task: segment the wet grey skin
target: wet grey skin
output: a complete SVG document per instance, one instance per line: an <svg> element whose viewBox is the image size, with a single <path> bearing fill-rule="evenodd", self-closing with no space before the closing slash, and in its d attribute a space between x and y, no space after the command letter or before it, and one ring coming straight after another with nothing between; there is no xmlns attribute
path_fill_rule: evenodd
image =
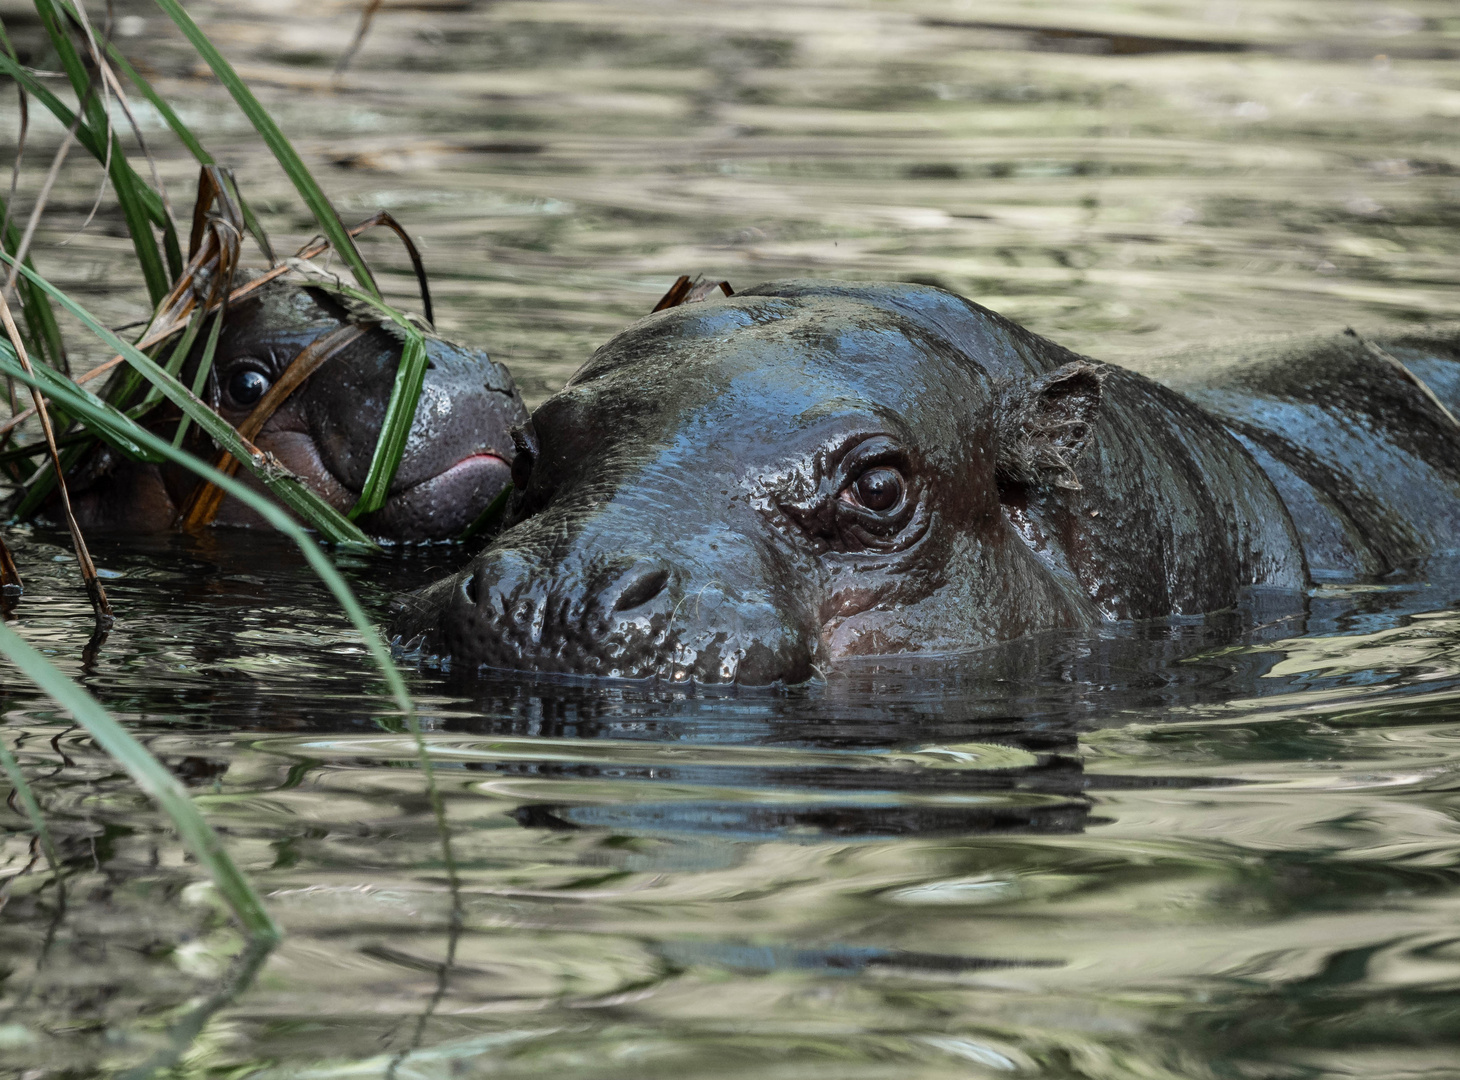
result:
<svg viewBox="0 0 1460 1080"><path fill-rule="evenodd" d="M368 534L395 543L456 538L507 485L515 451L510 432L528 417L509 372L482 352L428 335L429 368L403 457L383 508L358 520ZM400 359L402 343L390 326L373 325L362 337L331 358L283 403L254 441L343 512L353 507L367 476ZM270 284L228 311L205 396L231 424L242 423L264 392L308 343L355 318L326 291L287 284ZM140 532L170 529L196 478L182 468L137 465L104 451L83 468L73 483L73 501L84 529ZM214 524L243 526L263 524L256 514L235 500L226 499ZM195 436L189 448L211 460L210 446ZM191 385L197 356L184 369L183 380Z"/></svg>
<svg viewBox="0 0 1460 1080"><path fill-rule="evenodd" d="M539 406L522 435L511 526L459 573L400 601L394 633L455 665L703 684L797 684L850 657L966 650L1052 628L1210 612L1233 606L1246 589L1303 590L1316 578L1377 576L1455 544L1460 536L1460 433L1454 418L1458 352L1444 333L1385 343L1340 333L1265 351L1230 350L1177 366L1188 373L1180 391L1128 370L1084 359L956 295L923 286L794 281L762 285L727 300L673 308L641 320L599 349L560 392ZM1427 371L1425 383L1396 358Z"/></svg>

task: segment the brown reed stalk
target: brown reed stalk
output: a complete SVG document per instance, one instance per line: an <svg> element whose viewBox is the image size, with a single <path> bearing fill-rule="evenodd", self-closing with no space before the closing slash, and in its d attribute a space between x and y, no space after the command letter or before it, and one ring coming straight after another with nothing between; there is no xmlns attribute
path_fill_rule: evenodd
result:
<svg viewBox="0 0 1460 1080"><path fill-rule="evenodd" d="M31 391L35 407L48 447L51 464L54 470L64 513L72 538L77 560L93 610L98 631L109 629L114 620L113 613L80 529L73 513L51 422L40 391L32 386ZM21 366L28 375L35 376L21 335L14 321L9 304L0 292L0 318Z"/></svg>
<svg viewBox="0 0 1460 1080"><path fill-rule="evenodd" d="M343 74L363 44L375 17L383 5L383 0L367 0L361 15L361 20L351 43L336 65L333 74L338 77Z"/></svg>
<svg viewBox="0 0 1460 1080"><path fill-rule="evenodd" d="M5 543L3 536L0 536L0 596L11 596L18 595L23 592L23 582L11 553Z"/></svg>

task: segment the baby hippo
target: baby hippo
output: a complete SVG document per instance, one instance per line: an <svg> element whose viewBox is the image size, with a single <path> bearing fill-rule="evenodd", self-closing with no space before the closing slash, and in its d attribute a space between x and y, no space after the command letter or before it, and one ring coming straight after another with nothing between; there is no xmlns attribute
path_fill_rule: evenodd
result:
<svg viewBox="0 0 1460 1080"><path fill-rule="evenodd" d="M346 308L333 294L318 288L271 282L229 308L202 396L231 424L240 425L299 353L316 340L343 344L278 407L252 441L344 513L354 506L366 480L404 345L396 328ZM526 411L509 372L482 352L427 336L429 365L405 451L383 507L357 521L364 531L384 541L409 542L450 539L462 533L508 484L514 452L510 430L526 421ZM137 464L102 445L69 479L73 505L83 529L156 533L174 527L198 479L180 466ZM225 499L213 521L218 525L261 525L258 515L234 499ZM187 447L211 462L217 455L195 426ZM194 381L201 345L195 348L180 378L190 386ZM178 414L171 410L162 414L161 433L171 435Z"/></svg>

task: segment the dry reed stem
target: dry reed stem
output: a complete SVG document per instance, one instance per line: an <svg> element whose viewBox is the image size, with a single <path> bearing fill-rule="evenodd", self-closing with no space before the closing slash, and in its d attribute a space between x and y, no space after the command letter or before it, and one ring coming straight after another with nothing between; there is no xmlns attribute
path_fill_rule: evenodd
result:
<svg viewBox="0 0 1460 1080"><path fill-rule="evenodd" d="M12 555L5 542L3 536L0 536L0 595L7 596L17 595L23 592L23 582Z"/></svg>
<svg viewBox="0 0 1460 1080"><path fill-rule="evenodd" d="M78 110L53 159L27 223L16 251L13 255L14 263L8 275L3 292L5 298L13 294L19 272L18 267L26 258L43 210L81 122L82 113Z"/></svg>
<svg viewBox="0 0 1460 1080"><path fill-rule="evenodd" d="M382 6L384 0L368 0L362 11L361 20L353 39L351 43L336 65L333 74L338 77L345 72L363 44L375 17Z"/></svg>
<svg viewBox="0 0 1460 1080"><path fill-rule="evenodd" d="M64 245L87 228L100 208L110 173L113 151L114 133L111 120L110 92L105 73L109 70L98 46L83 4L82 0L72 0L97 70L103 73L101 88L103 115L106 119L106 155L103 163L102 176L94 202L85 220L73 236L60 243ZM95 90L96 81L93 76L87 94Z"/></svg>
<svg viewBox="0 0 1460 1080"><path fill-rule="evenodd" d="M141 128L134 114L127 96L118 78L110 65L102 64L100 68L104 81L108 83L117 97L118 102L129 122L140 149L148 163L153 181L167 217L174 217L170 201L155 160L146 141Z"/></svg>
<svg viewBox="0 0 1460 1080"><path fill-rule="evenodd" d="M53 430L41 392L32 386L31 392L47 445L68 527L71 533L78 563L93 609L98 631L109 629L113 621L112 611L71 506ZM0 317L21 365L29 376L34 374L23 340L14 321L8 302L0 293Z"/></svg>

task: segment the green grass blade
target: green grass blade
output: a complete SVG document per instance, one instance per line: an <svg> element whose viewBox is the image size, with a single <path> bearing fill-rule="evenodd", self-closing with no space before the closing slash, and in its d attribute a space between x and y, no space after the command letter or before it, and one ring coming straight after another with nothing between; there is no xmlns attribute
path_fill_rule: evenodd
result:
<svg viewBox="0 0 1460 1080"><path fill-rule="evenodd" d="M159 253L151 229L153 218L148 212L147 204L139 189L147 190L122 154L119 141L113 136L113 152L110 177L138 258L139 266L153 306L157 305L167 296L171 279Z"/></svg>
<svg viewBox="0 0 1460 1080"><path fill-rule="evenodd" d="M0 73L14 78L26 92L48 109L64 128L70 129L75 119L75 113L27 69L0 51ZM84 122L76 128L76 140L99 161L104 161L106 154L106 141L95 134ZM157 207L161 205L158 198Z"/></svg>
<svg viewBox="0 0 1460 1080"><path fill-rule="evenodd" d="M342 576L300 527L276 506L234 478L226 476L183 451L176 450L157 436L142 428L142 439L149 448L183 465L251 507L293 541L341 605L359 633L416 742L417 754L442 846L443 855L453 895L453 924L460 920L459 873L450 842L450 828L418 718L403 679L383 641ZM107 410L108 406L98 401L94 405L74 389L59 389L57 400L78 415L85 415L91 409ZM16 378L27 385L39 385L22 370ZM6 640L0 638L0 651L5 651ZM52 669L57 679L65 677ZM75 692L85 694L77 686Z"/></svg>
<svg viewBox="0 0 1460 1080"><path fill-rule="evenodd" d="M165 459L150 452L138 441L137 436L143 429L124 414L105 404L102 400L58 373L43 367L36 367L37 381L45 396L59 399L59 392L74 395L92 403L100 419L81 418L82 423L92 432L126 455L136 460L157 463ZM0 371L10 376L22 369L7 343L0 343Z"/></svg>
<svg viewBox="0 0 1460 1080"><path fill-rule="evenodd" d="M50 461L44 461L28 481L25 496L15 509L13 516L13 520L26 520L33 516L53 491L56 485L56 474ZM73 448L61 454L63 473L67 472L79 462L81 451ZM8 350L0 356L9 356ZM53 410L52 420L56 419L54 412L59 410Z"/></svg>
<svg viewBox="0 0 1460 1080"><path fill-rule="evenodd" d="M177 377L183 366L205 319L205 313L195 310L187 326L170 353L164 369L170 376ZM127 414L137 420L144 415L163 399L161 392L154 386L149 388L142 402L127 410Z"/></svg>
<svg viewBox="0 0 1460 1080"><path fill-rule="evenodd" d="M111 60L122 73L154 107L174 134L199 163L205 165L216 164L215 160L166 100L155 89L130 63L113 42L107 40L105 47ZM247 202L233 184L233 194L243 214L245 226L255 238L271 265L277 261L267 235Z"/></svg>
<svg viewBox="0 0 1460 1080"><path fill-rule="evenodd" d="M108 138L109 124L101 94L91 91L91 76L68 33L60 9L50 0L34 0L34 5L85 113L92 144L88 147L99 160L107 161L106 147L110 144L109 176L134 246L139 265L154 306L166 296L170 281L151 229L155 220L166 232L170 225L159 198L141 180L132 168L115 133ZM152 196L150 201L142 192Z"/></svg>
<svg viewBox="0 0 1460 1080"><path fill-rule="evenodd" d="M33 288L28 282L16 282L28 339L27 343L33 355L49 366L64 371L68 369L64 344L54 314L44 294ZM19 66L18 56L0 20L0 55L10 67ZM20 242L20 233L15 221L10 220L0 243L8 253L16 253ZM0 198L0 217L8 217L6 201ZM31 259L27 255L26 264L33 267ZM21 86L22 93L27 93L26 87Z"/></svg>
<svg viewBox="0 0 1460 1080"><path fill-rule="evenodd" d="M112 41L107 41L104 46L110 58L119 70L157 110L159 114L175 135L200 164L216 164L215 160L178 116L171 106L139 72L135 69Z"/></svg>
<svg viewBox="0 0 1460 1080"><path fill-rule="evenodd" d="M123 205L125 216L151 289L153 281L160 279L161 267L154 241L143 218L158 223L165 231L171 227L160 198L134 172L114 136L109 175ZM14 77L24 90L42 104L69 130L76 114L27 70L10 56L0 53L0 72ZM94 122L100 117L100 131L83 122L76 126L76 140L100 162L107 163L106 115L98 101L88 101L88 117ZM58 50L65 64L68 57L79 65L80 61L68 37L60 31ZM72 81L81 80L77 98L85 100L86 74L83 65ZM46 0L37 0L38 11ZM122 186L117 190L118 176Z"/></svg>
<svg viewBox="0 0 1460 1080"><path fill-rule="evenodd" d="M48 448L43 439L16 448L0 452L0 463L23 460L42 456L48 453ZM94 441L95 435L88 431L74 433L57 439L58 448L64 450ZM0 364L8 368L12 361L7 357L0 357Z"/></svg>
<svg viewBox="0 0 1460 1080"><path fill-rule="evenodd" d="M33 271L21 266L21 272L59 304L78 319L196 423L223 448L239 459L240 463L278 498L307 521L329 540L373 549L376 545L356 526L291 474L284 473L266 460L255 460L238 432L181 383L134 346L124 341L73 300ZM0 253L6 264L14 265L14 260ZM103 405L111 416L117 415L116 410Z"/></svg>
<svg viewBox="0 0 1460 1080"><path fill-rule="evenodd" d="M361 635L395 702L404 715L414 718L414 710L403 679L384 643L348 585L321 549L295 521L277 505L236 478L226 476L184 451L175 449L166 441L144 428L139 428L139 439L146 448L188 469L250 507L295 543L335 597ZM96 410L115 412L103 403L91 401L73 385L70 389L58 385L54 396L57 402L77 416L86 416ZM28 375L15 363L17 381L29 386L41 387L41 381Z"/></svg>
<svg viewBox="0 0 1460 1080"><path fill-rule="evenodd" d="M315 218L322 232L351 271L360 287L378 300L381 293L371 273L332 205L279 127L228 62L176 0L156 0L157 4L181 30L233 97L275 156Z"/></svg>
<svg viewBox="0 0 1460 1080"><path fill-rule="evenodd" d="M254 889L226 852L217 835L204 820L180 782L85 690L66 676L10 628L0 622L0 650L29 679L85 727L97 744L125 769L137 785L161 807L201 865L208 871L219 891L247 931L255 938L276 941L282 936Z"/></svg>
<svg viewBox="0 0 1460 1080"><path fill-rule="evenodd" d="M24 90L43 105L54 115L64 128L70 128L76 115L64 103L27 69L0 51L0 72L16 80ZM86 125L82 124L77 129L76 136L79 143L100 160L105 157L104 143L100 143Z"/></svg>
<svg viewBox="0 0 1460 1080"><path fill-rule="evenodd" d="M418 334L408 338L404 345L381 431L375 447L369 472L357 503L348 513L351 519L379 509L387 500L390 487L404 452L410 428L416 412L428 364L425 340Z"/></svg>
<svg viewBox="0 0 1460 1080"><path fill-rule="evenodd" d="M151 1058L136 1066L112 1075L118 1080L156 1080L161 1076L199 1075L190 1071L172 1072L191 1048L206 1025L220 1010L231 1004L250 987L276 943L256 940L247 945L236 961L226 980L218 989L187 1012L166 1031L167 1043L156 1051ZM245 1065L242 1070L231 1070L225 1075L242 1076L256 1072L255 1068Z"/></svg>
<svg viewBox="0 0 1460 1080"><path fill-rule="evenodd" d="M59 871L60 863L52 838L40 807L16 760L6 745L0 741L0 768L10 781L27 817L40 840L44 854L53 872Z"/></svg>

